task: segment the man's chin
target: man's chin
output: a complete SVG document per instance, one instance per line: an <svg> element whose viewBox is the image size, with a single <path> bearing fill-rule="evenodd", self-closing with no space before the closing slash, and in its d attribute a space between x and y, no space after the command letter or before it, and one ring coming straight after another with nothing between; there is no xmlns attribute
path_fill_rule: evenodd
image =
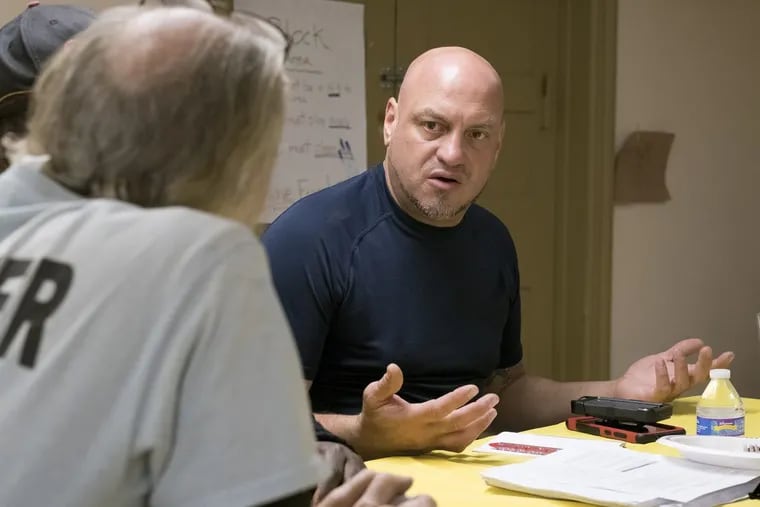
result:
<svg viewBox="0 0 760 507"><path fill-rule="evenodd" d="M440 203L418 202L417 206L420 212L429 219L435 221L447 222L461 218L464 213L471 203L469 203L455 207L447 204L443 205Z"/></svg>

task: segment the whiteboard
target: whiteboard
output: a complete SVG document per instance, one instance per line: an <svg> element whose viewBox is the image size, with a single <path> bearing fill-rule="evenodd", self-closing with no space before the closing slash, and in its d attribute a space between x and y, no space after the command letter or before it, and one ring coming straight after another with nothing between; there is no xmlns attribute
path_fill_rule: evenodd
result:
<svg viewBox="0 0 760 507"><path fill-rule="evenodd" d="M363 5L327 0L235 0L235 10L249 11L270 19L292 37L293 43L286 66L290 82L283 135L265 206L259 221L269 223L299 198L353 176L366 168L365 68L364 53Z"/></svg>

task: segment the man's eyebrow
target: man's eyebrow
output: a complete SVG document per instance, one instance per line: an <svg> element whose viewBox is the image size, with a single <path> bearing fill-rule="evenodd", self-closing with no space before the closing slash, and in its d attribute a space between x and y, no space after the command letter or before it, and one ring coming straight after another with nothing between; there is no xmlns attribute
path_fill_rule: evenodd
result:
<svg viewBox="0 0 760 507"><path fill-rule="evenodd" d="M443 115L428 107L413 115L414 119L418 121L425 119L430 119L445 124L449 123L448 119ZM489 115L486 119L482 121L467 127L467 130L479 129L492 130L495 126L495 122L493 117Z"/></svg>
<svg viewBox="0 0 760 507"><path fill-rule="evenodd" d="M493 117L489 116L484 120L468 127L468 129L487 129L489 130L494 128L496 123Z"/></svg>
<svg viewBox="0 0 760 507"><path fill-rule="evenodd" d="M467 130L486 130L488 131L493 130L494 127L492 123L488 122L486 123L482 123L473 125L468 127Z"/></svg>
<svg viewBox="0 0 760 507"><path fill-rule="evenodd" d="M426 108L419 112L414 115L415 119L419 120L423 118L428 118L432 119L441 123L448 123L448 121L442 114L438 113L431 108Z"/></svg>

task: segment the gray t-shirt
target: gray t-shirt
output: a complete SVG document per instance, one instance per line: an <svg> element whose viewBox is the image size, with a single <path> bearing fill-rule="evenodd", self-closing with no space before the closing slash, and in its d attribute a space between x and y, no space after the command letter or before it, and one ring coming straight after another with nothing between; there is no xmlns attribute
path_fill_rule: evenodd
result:
<svg viewBox="0 0 760 507"><path fill-rule="evenodd" d="M9 507L70 506L256 506L313 487L321 474L300 367L289 328L272 286L265 254L255 237L241 225L197 211L177 207L148 210L114 200L78 198L39 172L44 159L29 157L0 175L0 505Z"/></svg>

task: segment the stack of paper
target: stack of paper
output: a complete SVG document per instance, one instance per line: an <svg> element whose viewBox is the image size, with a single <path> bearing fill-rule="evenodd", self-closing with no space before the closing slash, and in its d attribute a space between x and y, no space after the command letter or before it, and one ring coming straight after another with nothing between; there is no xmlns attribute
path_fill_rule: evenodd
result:
<svg viewBox="0 0 760 507"><path fill-rule="evenodd" d="M692 507L706 507L734 501L746 496L760 481L760 472L727 468L697 463L682 459L634 451L619 447L564 449L530 461L487 469L481 474L490 485L547 497L571 499L599 505L624 506L643 506L680 505Z"/></svg>

